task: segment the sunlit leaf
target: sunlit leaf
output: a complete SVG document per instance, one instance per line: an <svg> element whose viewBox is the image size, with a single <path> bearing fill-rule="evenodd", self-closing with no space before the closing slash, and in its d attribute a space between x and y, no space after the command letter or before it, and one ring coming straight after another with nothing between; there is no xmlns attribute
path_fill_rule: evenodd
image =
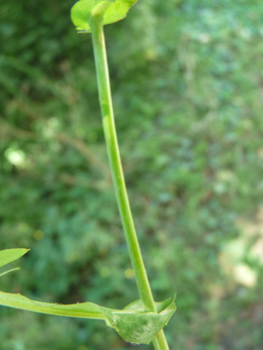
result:
<svg viewBox="0 0 263 350"><path fill-rule="evenodd" d="M97 11L101 10L104 11L103 22L104 25L116 22L126 17L128 10L135 4L137 0L106 0L80 0L72 7L71 12L71 18L78 31L87 33L91 32L90 22L93 14Z"/></svg>
<svg viewBox="0 0 263 350"><path fill-rule="evenodd" d="M11 307L19 309L52 315L105 320L107 325L114 328L124 340L129 342L149 344L158 331L166 325L176 309L174 301L158 303L158 309L161 305L166 307L158 313L146 312L141 301L138 301L128 305L124 310L118 310L106 308L89 302L67 305L47 303L29 299L19 294L0 292L0 305Z"/></svg>
<svg viewBox="0 0 263 350"><path fill-rule="evenodd" d="M25 254L30 250L28 249L19 248L17 249L9 249L1 250L0 253L0 267L1 267L19 258Z"/></svg>

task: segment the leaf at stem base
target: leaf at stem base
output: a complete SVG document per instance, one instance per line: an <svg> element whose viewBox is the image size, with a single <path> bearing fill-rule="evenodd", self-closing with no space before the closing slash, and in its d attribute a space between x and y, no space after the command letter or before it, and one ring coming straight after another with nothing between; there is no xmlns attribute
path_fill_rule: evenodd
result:
<svg viewBox="0 0 263 350"><path fill-rule="evenodd" d="M140 344L149 344L157 333L166 325L176 309L174 301L158 303L157 308L160 309L160 305L165 306L160 312L156 313L144 311L140 300L128 305L124 310L109 309L90 302L80 303L67 305L48 303L30 299L19 294L0 292L0 305L11 307L23 310L36 312L51 315L105 320L108 326L114 328L123 339L128 342Z"/></svg>

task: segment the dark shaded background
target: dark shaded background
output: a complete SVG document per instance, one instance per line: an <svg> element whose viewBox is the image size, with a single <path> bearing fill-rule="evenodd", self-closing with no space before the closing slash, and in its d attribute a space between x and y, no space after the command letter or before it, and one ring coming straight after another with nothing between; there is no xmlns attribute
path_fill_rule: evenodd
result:
<svg viewBox="0 0 263 350"><path fill-rule="evenodd" d="M263 8L259 1L240 0L234 3L230 1L189 0L179 1L140 0L125 20L105 28L118 134L126 179L140 242L156 300L163 300L177 293L177 311L165 330L172 350L262 350L263 338L263 257L263 142L263 75L262 71L263 43ZM41 300L64 303L92 301L108 307L121 308L138 297L135 282L128 257L109 173L98 101L91 36L77 34L68 17L73 1L0 1L0 144L1 170L0 249L20 247L31 248L30 253L20 260L21 271L1 277L2 291L17 292ZM132 348L101 321L81 320L41 315L0 307L0 350L122 350ZM139 349L153 348L141 345Z"/></svg>

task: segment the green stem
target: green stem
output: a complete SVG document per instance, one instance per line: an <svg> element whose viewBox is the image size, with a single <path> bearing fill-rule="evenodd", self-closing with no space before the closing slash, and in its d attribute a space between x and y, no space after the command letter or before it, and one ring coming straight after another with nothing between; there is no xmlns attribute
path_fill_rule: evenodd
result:
<svg viewBox="0 0 263 350"><path fill-rule="evenodd" d="M97 13L93 13L91 23L92 37L93 43L97 77L102 118L107 150L114 184L115 192L127 243L128 249L135 275L140 296L146 307L149 311L156 312L154 301L143 260L133 221L124 178L121 162L116 132L114 118L111 93L106 51L103 27L103 12L98 11ZM169 350L163 330L160 330L153 341L154 346L156 350Z"/></svg>

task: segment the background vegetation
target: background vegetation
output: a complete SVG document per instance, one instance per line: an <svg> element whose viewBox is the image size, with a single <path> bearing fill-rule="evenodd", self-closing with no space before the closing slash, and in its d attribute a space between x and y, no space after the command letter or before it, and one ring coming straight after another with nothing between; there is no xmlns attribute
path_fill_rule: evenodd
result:
<svg viewBox="0 0 263 350"><path fill-rule="evenodd" d="M125 20L105 28L118 133L126 178L139 237L156 300L162 300L176 293L178 310L165 330L172 349L193 350L262 350L263 296L263 235L263 143L263 72L262 67L263 45L263 8L259 1L157 0L139 1ZM0 193L1 249L19 247L31 248L31 252L20 261L21 271L1 278L1 290L20 293L41 300L65 303L90 301L119 309L138 297L118 214L107 161L99 108L91 39L90 35L77 35L69 17L72 1L19 1L0 2L0 28L1 42L0 65L0 125L1 189ZM95 350L130 349L131 345L123 342L115 332L107 329L102 321L88 321L39 315L1 307L0 311L1 323L0 332L1 350Z"/></svg>

